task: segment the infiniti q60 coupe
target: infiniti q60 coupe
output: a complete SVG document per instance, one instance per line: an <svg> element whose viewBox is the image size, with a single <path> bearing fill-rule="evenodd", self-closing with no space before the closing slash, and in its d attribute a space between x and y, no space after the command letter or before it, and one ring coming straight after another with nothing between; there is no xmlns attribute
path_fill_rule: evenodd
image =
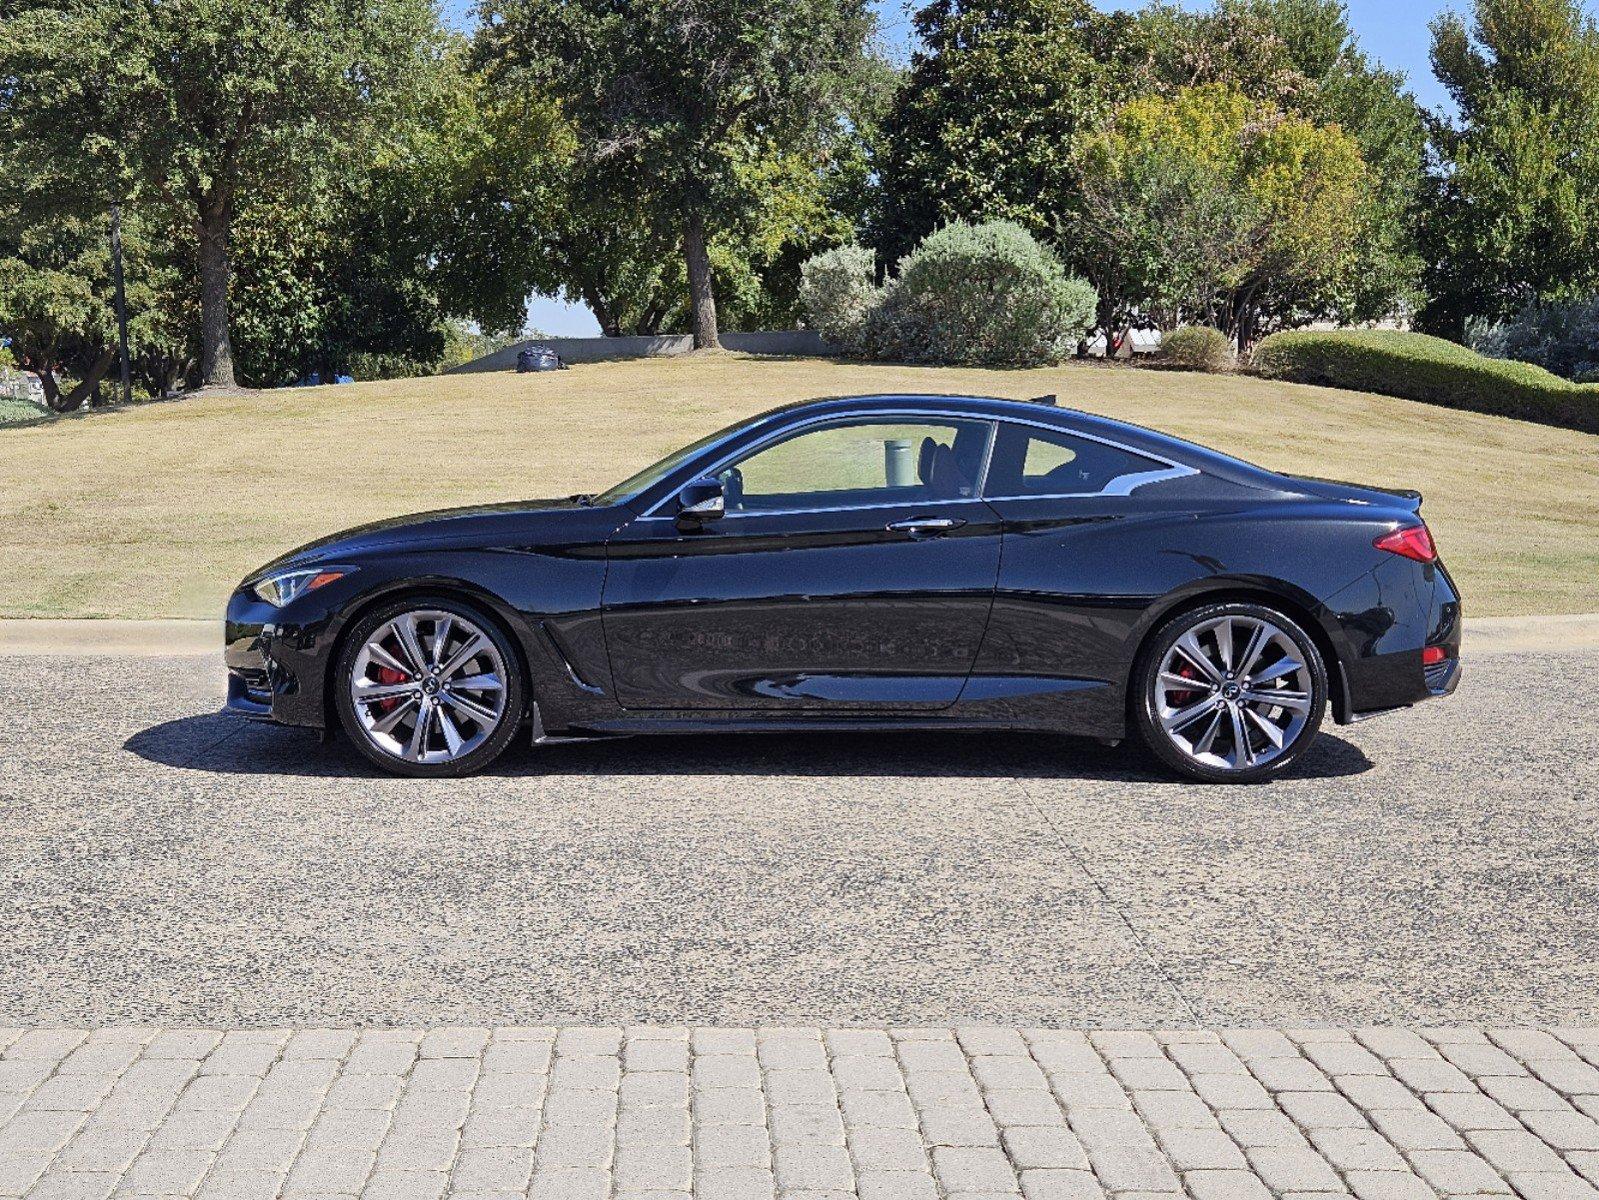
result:
<svg viewBox="0 0 1599 1200"><path fill-rule="evenodd" d="M1259 781L1285 770L1313 744L1328 706L1341 724L1451 693L1459 680L1460 600L1419 514L1420 495L1279 474L1150 430L1040 402L928 395L834 398L782 407L706 437L600 494L461 508L378 522L311 543L250 574L230 599L226 629L230 709L258 718L343 732L378 767L412 776L456 776L486 768L523 729L537 743L633 734L780 730L1027 729L1117 741L1134 732L1168 768L1202 781Z"/></svg>

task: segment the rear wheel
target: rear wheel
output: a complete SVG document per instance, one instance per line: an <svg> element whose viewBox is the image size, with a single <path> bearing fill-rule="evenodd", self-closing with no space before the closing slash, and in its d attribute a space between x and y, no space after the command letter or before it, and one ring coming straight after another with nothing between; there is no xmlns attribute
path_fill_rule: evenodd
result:
<svg viewBox="0 0 1599 1200"><path fill-rule="evenodd" d="M1160 760L1185 776L1209 782L1257 782L1281 773L1311 745L1321 725L1327 693L1326 669L1315 643L1289 616L1268 606L1248 603L1215 604L1181 614L1159 629L1141 657L1136 679L1135 722L1145 743Z"/></svg>
<svg viewBox="0 0 1599 1200"><path fill-rule="evenodd" d="M336 671L336 701L342 727L366 758L389 772L419 777L467 775L485 768L503 752L518 730L525 707L524 686L514 649L495 621L475 607L450 597L418 597L380 608L360 619L346 640Z"/></svg>

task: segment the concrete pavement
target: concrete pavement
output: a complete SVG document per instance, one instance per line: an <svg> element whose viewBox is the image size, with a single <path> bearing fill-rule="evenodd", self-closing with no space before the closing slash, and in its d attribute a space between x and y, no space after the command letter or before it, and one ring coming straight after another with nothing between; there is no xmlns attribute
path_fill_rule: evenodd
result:
<svg viewBox="0 0 1599 1200"><path fill-rule="evenodd" d="M1169 780L1136 752L1027 736L680 738L517 751L490 777L439 785L376 776L343 745L223 716L216 654L0 652L0 830L0 1197L48 1198L715 1200L1445 1200L1474 1196L1599 1200L1599 767L1586 706L1599 655L1561 639L1474 655L1456 698L1328 734L1287 779L1259 788L1201 788Z"/></svg>
<svg viewBox="0 0 1599 1200"><path fill-rule="evenodd" d="M1593 815L1599 780L1588 694L1599 654L1502 655L1471 663L1456 698L1328 733L1287 779L1252 789L1194 787L1172 780L1137 752L1060 739L1006 735L682 738L515 750L491 776L448 784L379 777L342 744L221 715L222 672L214 658L0 658L0 700L11 750L0 761L1 1024L405 1025L535 1023L1170 1025L1410 1022L1599 1024L1599 842Z"/></svg>

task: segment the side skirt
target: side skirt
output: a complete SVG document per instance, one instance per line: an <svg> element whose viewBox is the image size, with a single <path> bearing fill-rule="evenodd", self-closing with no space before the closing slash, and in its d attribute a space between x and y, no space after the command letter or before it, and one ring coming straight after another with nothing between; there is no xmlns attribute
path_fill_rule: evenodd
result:
<svg viewBox="0 0 1599 1200"><path fill-rule="evenodd" d="M834 733L942 731L993 731L1069 733L1068 728L1048 726L1021 726L1012 721L991 720L914 718L887 719L877 716L856 718L758 719L739 717L714 718L701 715L693 717L637 717L591 722L582 727L573 727L556 736L541 735L539 726L535 725L535 744L547 744L629 736L752 733L830 732Z"/></svg>

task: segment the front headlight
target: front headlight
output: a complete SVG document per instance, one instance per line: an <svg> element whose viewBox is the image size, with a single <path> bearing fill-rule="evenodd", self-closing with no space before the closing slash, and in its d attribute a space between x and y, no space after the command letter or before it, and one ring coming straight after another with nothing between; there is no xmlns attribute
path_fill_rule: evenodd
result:
<svg viewBox="0 0 1599 1200"><path fill-rule="evenodd" d="M310 568L286 570L266 577L256 582L252 589L259 598L275 607L282 607L300 596L341 578L350 573L348 568L314 567Z"/></svg>

